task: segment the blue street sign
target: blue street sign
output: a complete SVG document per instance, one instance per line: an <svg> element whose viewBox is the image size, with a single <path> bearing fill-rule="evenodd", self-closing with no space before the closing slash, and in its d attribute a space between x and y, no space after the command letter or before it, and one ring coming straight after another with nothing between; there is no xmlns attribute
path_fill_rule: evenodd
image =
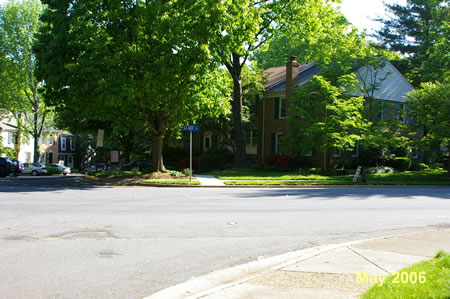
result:
<svg viewBox="0 0 450 299"><path fill-rule="evenodd" d="M183 131L199 131L199 126L197 125L187 125L183 126Z"/></svg>

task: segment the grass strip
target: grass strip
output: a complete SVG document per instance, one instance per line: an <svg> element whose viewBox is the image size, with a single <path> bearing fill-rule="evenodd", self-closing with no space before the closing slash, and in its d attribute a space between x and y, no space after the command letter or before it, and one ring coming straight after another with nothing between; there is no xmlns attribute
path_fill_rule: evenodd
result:
<svg viewBox="0 0 450 299"><path fill-rule="evenodd" d="M390 274L382 284L377 284L370 288L367 292L363 294L361 298L365 299L380 298L450 298L450 254L442 251L437 254L435 258L431 260L422 262L405 268L396 273Z"/></svg>
<svg viewBox="0 0 450 299"><path fill-rule="evenodd" d="M139 181L143 183L156 184L162 184L181 185L201 185L200 181L179 180L178 180L142 180L144 181Z"/></svg>
<svg viewBox="0 0 450 299"><path fill-rule="evenodd" d="M225 181L224 184L227 185L255 185L259 186L264 185L363 185L361 186L368 185L366 186L375 185L397 185L401 186L403 185L410 186L433 185L431 186L441 185L446 186L450 185L450 181L435 181L437 182L429 181L369 181L365 183L358 182L357 184L353 183L352 180L302 180L304 181L296 180L260 180L256 181L252 180L247 181L245 180L240 180L238 181Z"/></svg>

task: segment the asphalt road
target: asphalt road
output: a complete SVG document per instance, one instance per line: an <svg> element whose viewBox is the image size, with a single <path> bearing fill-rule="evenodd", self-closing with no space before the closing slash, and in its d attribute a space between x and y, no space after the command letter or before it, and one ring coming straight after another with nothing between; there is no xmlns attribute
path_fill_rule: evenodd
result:
<svg viewBox="0 0 450 299"><path fill-rule="evenodd" d="M450 188L363 188L311 189L174 188L108 187L85 181L79 177L0 178L0 298L138 298L202 274L266 257L312 246L422 230L432 227L450 227Z"/></svg>

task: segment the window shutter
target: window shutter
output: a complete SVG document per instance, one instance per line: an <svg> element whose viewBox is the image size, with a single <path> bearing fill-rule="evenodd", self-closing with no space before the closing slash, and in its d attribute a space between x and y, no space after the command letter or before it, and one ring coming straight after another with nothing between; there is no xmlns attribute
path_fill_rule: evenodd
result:
<svg viewBox="0 0 450 299"><path fill-rule="evenodd" d="M274 154L275 154L276 140L276 133L272 133L271 136L271 153Z"/></svg>
<svg viewBox="0 0 450 299"><path fill-rule="evenodd" d="M280 102L280 98L276 97L278 98L275 98L274 109L274 117L275 119L279 119L279 112Z"/></svg>

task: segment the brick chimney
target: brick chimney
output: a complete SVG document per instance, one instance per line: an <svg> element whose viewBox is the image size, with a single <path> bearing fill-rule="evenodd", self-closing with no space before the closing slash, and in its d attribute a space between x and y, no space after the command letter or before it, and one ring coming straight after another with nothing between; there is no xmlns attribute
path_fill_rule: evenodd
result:
<svg viewBox="0 0 450 299"><path fill-rule="evenodd" d="M290 100L297 82L298 81L299 69L299 64L296 60L297 56L290 56L289 59L288 63L286 65L286 96L285 94L286 100L286 111L288 114L289 108Z"/></svg>

